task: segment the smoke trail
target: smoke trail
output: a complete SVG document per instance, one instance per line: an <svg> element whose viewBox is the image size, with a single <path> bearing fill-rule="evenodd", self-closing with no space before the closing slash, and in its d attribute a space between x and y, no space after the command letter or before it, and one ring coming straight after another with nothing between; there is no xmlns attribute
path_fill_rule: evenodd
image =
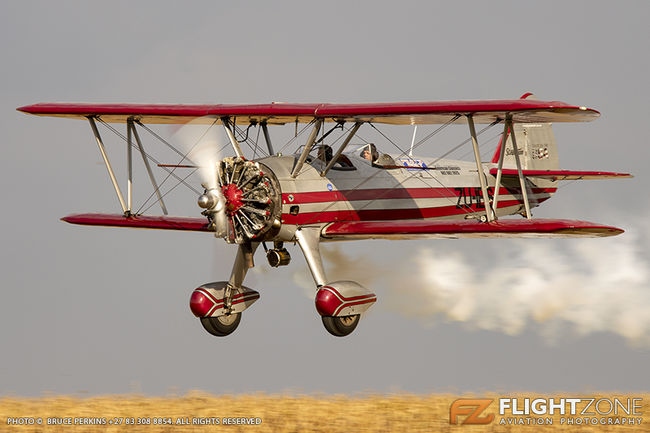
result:
<svg viewBox="0 0 650 433"><path fill-rule="evenodd" d="M434 247L422 247L397 262L383 263L378 259L348 257L341 245L325 245L322 250L329 279L353 279L373 289L379 296L378 305L429 324L441 319L464 323L473 328L502 332L511 335L519 334L528 327L535 329L551 343L569 330L579 336L600 332L619 334L634 346L650 347L650 273L645 240L628 232L620 237L603 239L537 240L499 240L486 245L475 244L490 258L477 264L476 257L457 249L447 241L436 242ZM302 285L310 279L294 275L294 279ZM486 246L495 250L488 252Z"/></svg>
<svg viewBox="0 0 650 433"><path fill-rule="evenodd" d="M338 244L321 244L320 250L325 263L326 273L330 281L345 280L351 280L356 281L367 287L372 287L376 279L380 274L379 268L374 260L370 260L364 256L355 256L344 252L345 247ZM298 271L292 272L292 278L294 282L305 290L305 294L311 299L315 298L316 292L311 274L307 268L303 267Z"/></svg>

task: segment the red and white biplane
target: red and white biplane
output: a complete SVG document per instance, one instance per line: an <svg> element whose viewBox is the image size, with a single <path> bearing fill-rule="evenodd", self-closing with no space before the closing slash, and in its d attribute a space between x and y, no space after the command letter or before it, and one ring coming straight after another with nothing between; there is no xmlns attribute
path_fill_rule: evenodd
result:
<svg viewBox="0 0 650 433"><path fill-rule="evenodd" d="M623 173L559 170L557 149L550 123L591 121L600 115L596 110L564 103L536 100L528 94L517 100L451 101L404 103L338 104L180 105L43 103L21 107L20 111L35 115L82 119L89 122L123 212L115 214L74 214L61 219L74 224L209 232L238 247L230 280L205 284L191 292L190 307L207 331L216 336L230 335L238 327L243 312L259 298L258 292L243 285L248 270L253 267L253 255L261 243L272 267L289 264L290 256L284 244L299 243L316 286L316 308L327 331L336 336L346 336L356 328L361 314L377 300L375 295L355 281L329 281L319 251L319 242L370 239L416 239L478 237L549 237L610 236L622 233L621 229L584 221L531 218L531 209L552 197L560 180L632 177ZM373 143L352 144L361 128L375 128L378 124L401 125L440 124L427 138L451 124L467 124L474 162L413 156L415 133L409 149L385 138L400 151L396 154L380 153ZM165 144L173 146L149 128L150 124L185 124L189 122L205 124L207 128L223 127L234 155L210 161L190 160L189 152L175 151L183 158L175 165L161 164L146 152L138 130L146 130ZM161 186L157 182L151 163L168 173L165 180L174 178L197 193L203 217L168 217ZM132 185L133 148L140 154L164 216L146 216L133 210ZM98 129L99 122L127 141L127 198L123 196ZM502 127L501 140L490 163L481 161L476 123ZM295 153L284 155L274 150L269 126L295 125L296 132L287 145L300 145ZM268 156L246 159L241 144L258 145L248 132L253 127L263 134ZM180 167L203 171L202 192L175 173ZM110 123L126 123L126 137L116 130ZM298 134L298 124L303 124L304 134ZM501 218L519 214L523 219Z"/></svg>

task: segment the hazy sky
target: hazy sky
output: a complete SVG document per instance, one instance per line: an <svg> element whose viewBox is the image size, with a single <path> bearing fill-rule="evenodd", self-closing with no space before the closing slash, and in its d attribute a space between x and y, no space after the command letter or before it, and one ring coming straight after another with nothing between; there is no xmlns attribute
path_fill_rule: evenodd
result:
<svg viewBox="0 0 650 433"><path fill-rule="evenodd" d="M3 188L0 307L0 394L37 395L45 391L90 394L137 392L160 394L197 389L213 392L292 391L339 393L404 390L409 392L650 390L650 287L647 220L650 152L647 140L650 5L647 1L447 2L259 2L5 1L0 4L2 183ZM350 337L342 339L327 335L305 287L305 264L298 247L289 247L294 259L289 267L271 270L260 253L245 283L261 292L261 299L245 313L238 331L222 340L207 335L187 307L192 289L205 282L228 279L235 249L206 234L70 226L58 219L75 212L120 210L86 122L28 116L15 111L15 107L44 101L223 103L286 101L327 102L516 98L529 90L546 100L560 100L601 110L602 117L592 123L556 126L562 168L633 172L634 180L573 182L565 187L534 216L584 219L622 227L628 232L614 239L517 241L484 240L409 242L373 241L339 244L340 250L328 248L330 274L364 271L358 278L375 290L380 299ZM170 199L171 213L198 216L194 195L184 192ZM104 132L111 156L123 166L123 144ZM145 178L136 185L136 201L151 192ZM438 155L445 144L423 146L424 154ZM342 253L356 271L338 265ZM154 151L156 143L146 136L146 145Z"/></svg>

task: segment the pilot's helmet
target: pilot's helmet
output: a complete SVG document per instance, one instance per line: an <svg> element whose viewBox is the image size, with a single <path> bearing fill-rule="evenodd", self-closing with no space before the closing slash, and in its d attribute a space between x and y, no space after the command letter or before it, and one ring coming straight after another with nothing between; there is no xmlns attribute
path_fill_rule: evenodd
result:
<svg viewBox="0 0 650 433"><path fill-rule="evenodd" d="M321 145L318 150L318 158L326 162L330 161L331 160L333 156L333 152L331 146L327 145Z"/></svg>
<svg viewBox="0 0 650 433"><path fill-rule="evenodd" d="M365 159L364 154L366 152L370 152L371 157L371 161L376 161L379 156L378 152L375 145L373 143L369 143L365 146L364 146L360 154L361 157Z"/></svg>

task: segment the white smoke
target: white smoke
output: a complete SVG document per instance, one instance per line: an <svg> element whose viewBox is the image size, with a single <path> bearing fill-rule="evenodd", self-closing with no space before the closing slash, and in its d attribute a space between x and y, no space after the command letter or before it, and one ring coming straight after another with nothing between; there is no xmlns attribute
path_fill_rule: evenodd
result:
<svg viewBox="0 0 650 433"><path fill-rule="evenodd" d="M470 327L516 335L527 329L535 329L551 343L569 333L579 336L600 332L619 334L634 346L650 347L650 273L645 240L632 230L622 236L604 239L530 240L502 240L491 242L490 260L476 261L476 254L462 253L447 241L432 242L432 246L422 247L397 262L382 263L367 257L355 257L345 254L345 245L323 246L322 251L328 276L331 280L344 279L356 280L378 294L378 307L395 311L405 316L416 318L426 324L441 320L464 323ZM308 274L295 273L294 280L300 284L313 286ZM488 254L486 247L477 245L483 253Z"/></svg>

